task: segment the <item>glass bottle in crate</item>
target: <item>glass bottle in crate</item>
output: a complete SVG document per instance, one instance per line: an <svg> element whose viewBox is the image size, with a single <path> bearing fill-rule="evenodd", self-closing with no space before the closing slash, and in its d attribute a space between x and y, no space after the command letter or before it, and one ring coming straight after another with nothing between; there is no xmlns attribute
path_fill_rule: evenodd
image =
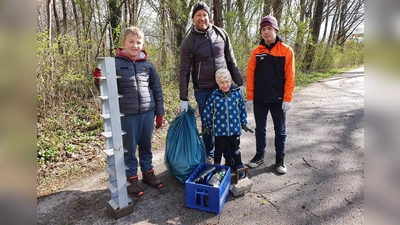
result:
<svg viewBox="0 0 400 225"><path fill-rule="evenodd" d="M208 183L210 183L208 184L215 187L219 187L220 184L222 179L223 179L226 173L226 169L222 168L222 169L216 172L210 179Z"/></svg>

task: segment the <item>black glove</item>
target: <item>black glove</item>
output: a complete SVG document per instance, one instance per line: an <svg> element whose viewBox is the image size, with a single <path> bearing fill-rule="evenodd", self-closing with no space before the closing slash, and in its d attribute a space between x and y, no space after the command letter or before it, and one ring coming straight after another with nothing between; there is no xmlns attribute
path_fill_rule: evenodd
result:
<svg viewBox="0 0 400 225"><path fill-rule="evenodd" d="M246 126L248 125L243 125L242 128L244 130L247 132L254 133L254 130L251 129Z"/></svg>
<svg viewBox="0 0 400 225"><path fill-rule="evenodd" d="M203 131L198 135L201 136L204 134L210 134L210 128L204 128Z"/></svg>

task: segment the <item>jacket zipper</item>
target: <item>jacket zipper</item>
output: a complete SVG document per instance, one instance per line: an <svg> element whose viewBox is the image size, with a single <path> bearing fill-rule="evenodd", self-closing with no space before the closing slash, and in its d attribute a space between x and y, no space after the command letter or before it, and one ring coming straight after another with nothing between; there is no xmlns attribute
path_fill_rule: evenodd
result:
<svg viewBox="0 0 400 225"><path fill-rule="evenodd" d="M199 82L200 78L201 66L201 64L202 63L200 60L199 64L198 73L197 79Z"/></svg>
<svg viewBox="0 0 400 225"><path fill-rule="evenodd" d="M228 97L224 92L225 98L226 109L227 121L227 128L228 132L227 135L230 136L230 128L229 113L229 106Z"/></svg>
<svg viewBox="0 0 400 225"><path fill-rule="evenodd" d="M139 78L138 80L136 64L135 62L132 62L133 64L135 75L136 83L138 100L138 114L140 114L140 107L141 109L140 104L141 104L140 99L139 83Z"/></svg>

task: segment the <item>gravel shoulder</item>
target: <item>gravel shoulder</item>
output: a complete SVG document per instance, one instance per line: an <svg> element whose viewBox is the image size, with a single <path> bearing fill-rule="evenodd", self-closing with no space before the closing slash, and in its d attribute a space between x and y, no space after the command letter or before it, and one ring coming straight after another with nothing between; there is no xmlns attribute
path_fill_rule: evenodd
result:
<svg viewBox="0 0 400 225"><path fill-rule="evenodd" d="M335 76L294 92L292 108L287 114L287 156L285 162L289 172L284 175L277 174L273 166L275 158L273 140L274 136L272 122L269 117L267 151L265 157L265 163L256 168L249 170L249 177L253 184L251 191L242 196L235 197L230 193L220 215L185 208L185 187L177 182L166 169L164 162L164 149L154 150L154 164L156 173L165 184L159 191L141 183L145 193L143 197L133 198L134 212L117 220L113 219L107 211L106 206L111 194L107 188L108 176L105 172L97 173L53 194L37 198L37 224L364 224L364 66ZM247 163L255 154L255 134L244 133L241 138L242 160ZM255 128L253 113L248 112L249 128Z"/></svg>

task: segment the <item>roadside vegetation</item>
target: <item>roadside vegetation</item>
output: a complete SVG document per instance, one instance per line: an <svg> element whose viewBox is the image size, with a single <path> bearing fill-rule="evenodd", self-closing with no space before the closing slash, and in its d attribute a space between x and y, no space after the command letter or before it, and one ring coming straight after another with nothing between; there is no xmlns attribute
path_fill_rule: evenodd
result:
<svg viewBox="0 0 400 225"><path fill-rule="evenodd" d="M163 127L155 131L153 138L153 151L164 150L167 127L179 112L178 76L179 70L179 45L187 29L180 29L172 25L173 18L161 16L161 20L166 24L164 27L160 24L154 27L148 24L152 21L146 14L140 19L131 15L128 19L120 15L116 22L117 14L112 17L101 15L102 11L87 11L84 6L75 6L74 12L80 11L80 14L64 11L78 17L73 22L54 17L54 12L50 16L56 23L49 27L45 15L50 13L39 3L38 10L37 54L37 196L48 195L82 178L104 170L107 164L106 155L101 151L106 147L101 133L104 129L101 114L101 100L97 97L99 94L93 83L92 72L96 64L96 57L114 56L116 46L120 46L119 34L126 24L139 24L145 30L146 50L161 77L165 102L165 113ZM355 27L347 30L345 37L339 37L340 33L327 34L325 39L313 39L313 28L308 26L313 18L301 18L302 8L297 8L282 1L282 6L270 6L270 12L276 12L280 8L281 29L279 34L296 52L296 88L300 88L363 64L364 60L364 45L362 40L352 38L351 31L356 32ZM221 12L227 17L221 25L229 32L237 61L244 80L248 57L260 38L257 32L258 21L264 13L260 4L252 4L258 7L255 11L257 15L252 15L252 32L244 30L234 28L235 21L240 21L241 12L226 8ZM191 23L188 18L191 5L181 9L171 5L169 9L186 16L184 20L185 28ZM85 21L89 21L92 17L98 19L90 29L81 29ZM124 10L124 1L114 1L120 4L114 9L109 4L107 10ZM153 12L162 12L155 9L154 1L144 1ZM62 5L54 6L55 11L64 12ZM325 9L336 10L332 5L325 4ZM107 26L108 38L101 32ZM194 98L189 103L195 107ZM324 24L320 20L320 28ZM71 23L79 24L72 27ZM137 18L135 22L131 17ZM170 33L168 29L174 29Z"/></svg>

